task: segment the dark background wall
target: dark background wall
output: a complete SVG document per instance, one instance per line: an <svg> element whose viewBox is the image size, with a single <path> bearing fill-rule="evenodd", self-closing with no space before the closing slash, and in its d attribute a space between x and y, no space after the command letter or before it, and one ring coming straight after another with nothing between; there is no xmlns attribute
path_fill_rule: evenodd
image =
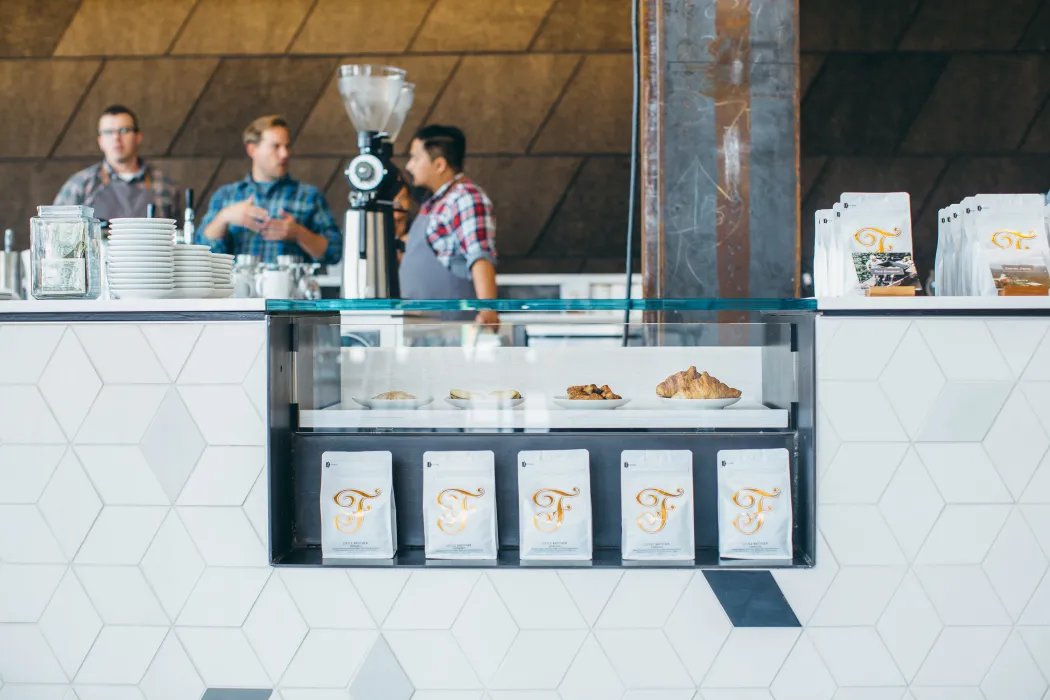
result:
<svg viewBox="0 0 1050 700"><path fill-rule="evenodd" d="M621 271L627 208L630 95L629 0L53 0L1 0L0 19L0 227L13 227L24 237L35 205L49 202L67 175L95 160L95 117L109 102L123 101L138 110L146 133L145 152L204 200L209 190L246 172L238 135L250 118L268 112L284 113L294 126L298 176L323 188L337 215L345 209L346 184L340 170L354 150L354 134L338 99L333 79L337 65L354 60L402 65L419 87L406 132L427 121L457 122L468 131L473 157L468 167L496 200L505 272ZM800 0L803 268L811 266L813 213L848 190L906 190L912 194L917 252L925 270L933 260L936 209L976 192L1038 192L1050 189L1050 0Z"/></svg>
<svg viewBox="0 0 1050 700"><path fill-rule="evenodd" d="M201 209L214 187L244 175L248 165L239 141L242 129L253 117L277 111L291 122L297 155L292 174L323 189L339 218L346 207L347 183L340 172L356 149L355 135L337 94L334 78L337 65L349 62L387 63L403 67L417 84L416 101L404 130L409 134L425 121L460 124L469 138L468 171L488 190L496 205L503 272L622 272L627 210L631 77L630 3L623 0L0 0L0 228L15 228L24 246L35 205L49 203L67 176L98 159L94 138L97 115L108 104L121 101L137 111L145 134L144 155L197 193Z"/></svg>
<svg viewBox="0 0 1050 700"><path fill-rule="evenodd" d="M802 201L803 267L811 268L814 210L831 206L843 191L906 191L911 192L916 251L924 275L930 271L936 246L936 210L975 193L1046 192L1050 187L1050 54L1050 3L1045 0L800 0Z"/></svg>

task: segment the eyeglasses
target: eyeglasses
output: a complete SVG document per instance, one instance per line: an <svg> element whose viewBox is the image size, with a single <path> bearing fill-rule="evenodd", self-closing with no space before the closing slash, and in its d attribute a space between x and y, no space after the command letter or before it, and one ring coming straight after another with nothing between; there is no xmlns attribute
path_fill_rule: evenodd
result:
<svg viewBox="0 0 1050 700"><path fill-rule="evenodd" d="M116 135L123 136L137 132L137 127L122 127L117 129L105 129L98 132L101 137L111 137Z"/></svg>

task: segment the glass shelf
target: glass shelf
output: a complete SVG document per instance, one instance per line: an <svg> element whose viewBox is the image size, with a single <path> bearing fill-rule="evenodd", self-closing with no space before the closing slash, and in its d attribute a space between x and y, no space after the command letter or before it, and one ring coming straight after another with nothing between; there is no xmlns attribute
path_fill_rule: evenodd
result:
<svg viewBox="0 0 1050 700"><path fill-rule="evenodd" d="M698 298L692 299L555 299L435 300L357 299L337 299L310 301L300 300L266 300L267 311L300 313L323 312L422 312L493 310L504 312L618 311L772 311L816 311L816 300L812 298Z"/></svg>

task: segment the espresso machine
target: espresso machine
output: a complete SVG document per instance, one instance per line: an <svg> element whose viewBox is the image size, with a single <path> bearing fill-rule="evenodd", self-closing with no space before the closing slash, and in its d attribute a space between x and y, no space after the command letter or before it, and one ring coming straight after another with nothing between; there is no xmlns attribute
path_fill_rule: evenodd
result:
<svg viewBox="0 0 1050 700"><path fill-rule="evenodd" d="M343 298L399 298L397 249L398 245L394 225L394 199L403 184L392 162L393 146L412 104L415 85L405 82L405 71L394 67L365 65L343 65L339 71L338 88L349 117L358 134L359 153L350 163L345 172L350 184L349 209L346 216L342 290Z"/></svg>

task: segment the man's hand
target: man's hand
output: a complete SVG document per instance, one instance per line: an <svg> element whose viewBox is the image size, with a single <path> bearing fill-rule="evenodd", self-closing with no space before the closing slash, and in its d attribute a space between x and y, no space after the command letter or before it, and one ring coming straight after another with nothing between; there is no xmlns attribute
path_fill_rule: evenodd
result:
<svg viewBox="0 0 1050 700"><path fill-rule="evenodd" d="M499 330L500 319L497 311L489 309L487 310L479 310L474 321L481 326L487 326L487 330L497 333Z"/></svg>
<svg viewBox="0 0 1050 700"><path fill-rule="evenodd" d="M270 219L266 222L261 232L266 240L281 241L279 240L295 241L299 239L302 228L295 220L292 216L281 209L278 217Z"/></svg>
<svg viewBox="0 0 1050 700"><path fill-rule="evenodd" d="M269 219L268 211L256 205L253 195L248 199L229 206L222 210L220 216L227 226L233 225L243 227L258 233L262 231Z"/></svg>

